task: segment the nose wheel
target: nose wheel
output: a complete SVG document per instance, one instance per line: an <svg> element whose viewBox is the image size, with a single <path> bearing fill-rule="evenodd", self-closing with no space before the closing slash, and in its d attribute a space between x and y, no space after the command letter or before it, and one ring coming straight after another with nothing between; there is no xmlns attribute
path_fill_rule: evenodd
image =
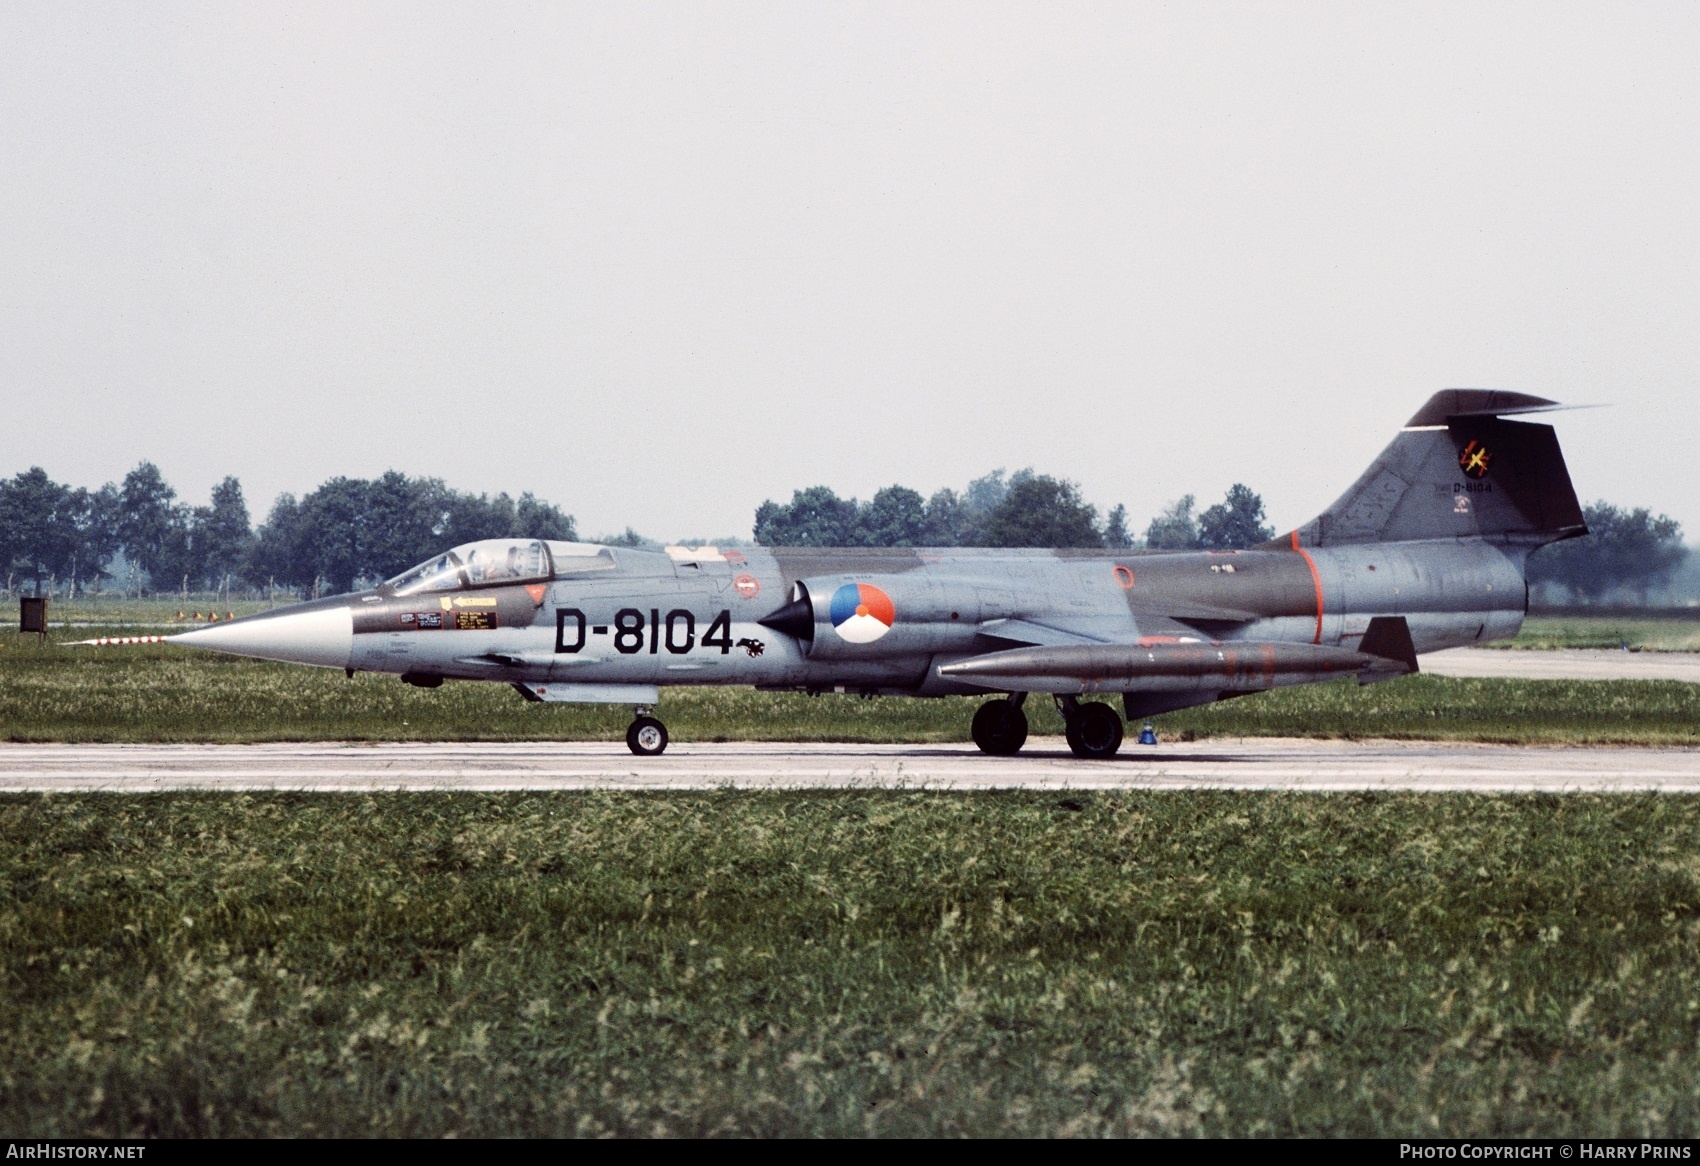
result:
<svg viewBox="0 0 1700 1166"><path fill-rule="evenodd" d="M977 710L971 724L971 735L977 746L986 754L997 756L1010 756L1018 752L1025 742L1028 732L1028 721L1021 707L1024 692L1015 698L988 701Z"/></svg>
<svg viewBox="0 0 1700 1166"><path fill-rule="evenodd" d="M628 747L633 754L640 756L657 756L663 753L668 743L668 732L663 723L652 716L641 714L634 718L627 731L626 738Z"/></svg>

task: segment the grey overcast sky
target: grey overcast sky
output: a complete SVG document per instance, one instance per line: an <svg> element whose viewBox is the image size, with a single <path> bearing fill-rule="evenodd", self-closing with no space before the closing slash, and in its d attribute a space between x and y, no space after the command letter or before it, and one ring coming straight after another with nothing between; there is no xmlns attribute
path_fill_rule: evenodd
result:
<svg viewBox="0 0 1700 1166"><path fill-rule="evenodd" d="M895 481L929 492L1004 465L1072 477L1101 509L1125 501L1136 524L1188 491L1211 502L1237 479L1262 492L1282 529L1325 507L1434 389L1485 385L1612 407L1555 417L1580 494L1667 511L1700 535L1700 65L1700 4L1673 4L605 3L12 3L0 15L0 474L40 464L58 479L95 486L150 458L191 502L227 473L241 477L258 520L278 492L394 468L478 491L533 491L567 508L589 534L630 525L659 538L747 533L756 504L818 482L861 498Z"/></svg>

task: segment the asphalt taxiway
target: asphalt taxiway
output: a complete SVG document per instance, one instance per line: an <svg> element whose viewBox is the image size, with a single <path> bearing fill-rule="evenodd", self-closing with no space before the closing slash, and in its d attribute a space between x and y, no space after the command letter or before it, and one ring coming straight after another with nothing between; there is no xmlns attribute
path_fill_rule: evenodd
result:
<svg viewBox="0 0 1700 1166"><path fill-rule="evenodd" d="M1231 739L1142 747L1130 744L1112 761L1083 762L1072 757L1060 738L1036 738L1016 758L989 758L968 745L860 745L771 743L674 743L662 757L637 759L621 743L522 743L174 745L0 745L0 792L301 791L334 792L421 791L815 789L993 790L1196 789L1321 791L1612 792L1650 791L1700 793L1700 749L1528 747L1422 742Z"/></svg>
<svg viewBox="0 0 1700 1166"><path fill-rule="evenodd" d="M1700 683L1700 652L1641 652L1583 649L1535 650L1458 648L1419 656L1419 671L1445 676L1478 678L1592 680L1673 680Z"/></svg>

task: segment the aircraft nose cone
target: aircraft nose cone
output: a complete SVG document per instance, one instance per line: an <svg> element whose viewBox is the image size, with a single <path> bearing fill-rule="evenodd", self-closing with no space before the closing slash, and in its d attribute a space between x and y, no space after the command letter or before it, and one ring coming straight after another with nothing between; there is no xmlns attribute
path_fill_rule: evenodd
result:
<svg viewBox="0 0 1700 1166"><path fill-rule="evenodd" d="M351 656L353 629L352 612L345 604L311 610L270 613L197 629L168 637L171 642L202 649L279 661L337 668L347 668Z"/></svg>

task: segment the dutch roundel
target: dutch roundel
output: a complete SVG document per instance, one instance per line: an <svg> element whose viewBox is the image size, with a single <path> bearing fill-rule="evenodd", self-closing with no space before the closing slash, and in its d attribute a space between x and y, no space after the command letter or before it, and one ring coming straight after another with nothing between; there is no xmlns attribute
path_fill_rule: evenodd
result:
<svg viewBox="0 0 1700 1166"><path fill-rule="evenodd" d="M844 584L834 592L830 604L830 619L838 635L850 643L865 644L878 640L889 631L895 620L894 604L885 592L872 584Z"/></svg>

